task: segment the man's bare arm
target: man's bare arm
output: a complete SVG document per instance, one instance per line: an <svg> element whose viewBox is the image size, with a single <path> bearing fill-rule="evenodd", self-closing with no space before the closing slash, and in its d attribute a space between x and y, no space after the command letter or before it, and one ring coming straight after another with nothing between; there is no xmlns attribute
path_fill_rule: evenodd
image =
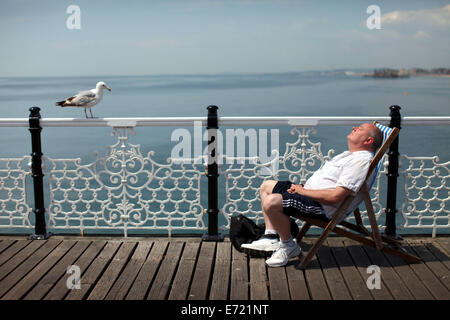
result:
<svg viewBox="0 0 450 320"><path fill-rule="evenodd" d="M289 190L286 190L291 193L297 193L308 197L318 202L331 205L339 203L344 200L347 196L351 194L351 190L339 186L333 189L313 190L303 188L301 185L295 185L293 184Z"/></svg>

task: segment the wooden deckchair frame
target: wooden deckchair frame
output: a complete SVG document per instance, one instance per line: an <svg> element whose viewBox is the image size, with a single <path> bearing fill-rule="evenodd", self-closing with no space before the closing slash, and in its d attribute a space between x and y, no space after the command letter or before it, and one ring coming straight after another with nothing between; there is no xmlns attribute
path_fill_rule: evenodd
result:
<svg viewBox="0 0 450 320"><path fill-rule="evenodd" d="M318 219L304 217L295 214L293 217L306 221L296 237L298 244L312 225L320 227L324 229L321 235L310 250L304 259L301 261L300 268L305 268L309 263L328 236L332 232L343 236L380 250L400 257L411 262L420 262L419 258L406 252L401 246L400 242L380 234L369 192L367 188L367 182L371 177L372 173L393 141L397 138L400 130L394 127L392 131L378 150L371 162L366 178L359 192L362 192L363 197L371 227L372 232L369 232L363 225L359 209L357 208L353 213L355 217L356 225L346 221L342 221L348 211L347 209L356 196L349 195L338 208L334 216L329 222Z"/></svg>

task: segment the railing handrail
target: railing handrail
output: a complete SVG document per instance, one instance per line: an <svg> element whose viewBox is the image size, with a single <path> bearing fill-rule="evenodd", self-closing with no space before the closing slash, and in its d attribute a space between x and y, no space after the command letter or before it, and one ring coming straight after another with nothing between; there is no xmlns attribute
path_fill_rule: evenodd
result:
<svg viewBox="0 0 450 320"><path fill-rule="evenodd" d="M301 117L297 116L253 116L231 117L218 117L219 125L224 126L241 126L256 125L260 126L271 125L312 126L316 126L325 125L329 126L350 125L375 121L387 123L390 121L390 117L382 116L305 116ZM123 127L148 126L193 126L197 121L206 126L207 117L115 117L113 118L96 118L92 119L74 118L41 118L40 123L41 127ZM406 116L401 119L402 125L407 126L421 126L450 125L450 116ZM29 127L29 118L0 118L0 127Z"/></svg>

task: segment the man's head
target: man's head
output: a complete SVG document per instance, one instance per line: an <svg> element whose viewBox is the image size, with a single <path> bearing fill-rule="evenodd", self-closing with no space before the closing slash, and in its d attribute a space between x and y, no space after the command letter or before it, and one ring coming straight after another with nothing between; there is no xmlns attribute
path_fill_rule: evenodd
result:
<svg viewBox="0 0 450 320"><path fill-rule="evenodd" d="M374 125L369 123L364 123L357 127L353 127L352 132L347 136L349 151L354 151L367 150L373 152L377 150L382 143L383 137L381 130Z"/></svg>

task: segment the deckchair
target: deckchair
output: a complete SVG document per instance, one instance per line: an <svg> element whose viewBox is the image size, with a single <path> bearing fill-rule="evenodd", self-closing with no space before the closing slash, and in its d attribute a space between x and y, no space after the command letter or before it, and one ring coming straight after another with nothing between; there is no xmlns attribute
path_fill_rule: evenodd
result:
<svg viewBox="0 0 450 320"><path fill-rule="evenodd" d="M362 193L362 197L366 207L371 228L371 232L363 225L359 209L353 211L356 225L344 220L352 212L348 212L348 208L354 199L356 195L349 195L342 203L331 220L324 216L319 218L302 217L301 215L293 215L293 217L306 221L296 237L298 244L312 225L324 228L323 232L305 257L301 262L299 268L304 269L309 263L328 236L332 232L351 239L385 252L398 256L410 262L420 262L419 258L406 252L401 246L400 242L389 237L380 234L369 192L375 180L381 165L381 159L391 144L399 134L399 128L390 128L380 124L375 121L374 123L383 133L383 142L377 151L371 162L366 178L359 192Z"/></svg>

